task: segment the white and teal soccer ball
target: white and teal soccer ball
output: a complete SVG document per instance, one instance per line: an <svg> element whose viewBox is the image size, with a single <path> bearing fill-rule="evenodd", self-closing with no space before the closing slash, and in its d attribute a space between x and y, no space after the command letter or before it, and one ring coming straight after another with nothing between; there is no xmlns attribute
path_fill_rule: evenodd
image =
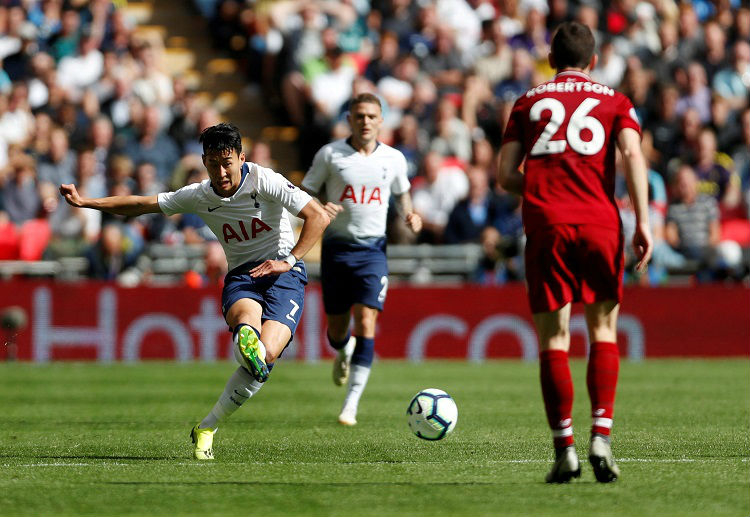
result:
<svg viewBox="0 0 750 517"><path fill-rule="evenodd" d="M422 390L413 397L407 409L407 416L409 428L417 437L427 440L440 440L452 432L455 428L458 416L458 409L453 399L446 392L439 389L431 388Z"/></svg>

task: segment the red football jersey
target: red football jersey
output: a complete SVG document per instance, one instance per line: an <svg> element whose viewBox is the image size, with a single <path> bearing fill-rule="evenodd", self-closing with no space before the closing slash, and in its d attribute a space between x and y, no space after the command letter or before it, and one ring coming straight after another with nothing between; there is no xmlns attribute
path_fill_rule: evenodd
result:
<svg viewBox="0 0 750 517"><path fill-rule="evenodd" d="M627 97L609 87L592 81L587 75L577 72L562 72L552 80L529 90L515 102L505 133L504 142L517 141L521 143L525 157L524 175L523 218L527 231L543 225L591 223L619 228L619 215L614 199L616 138L622 128L632 128L640 132L640 127L631 102Z"/></svg>

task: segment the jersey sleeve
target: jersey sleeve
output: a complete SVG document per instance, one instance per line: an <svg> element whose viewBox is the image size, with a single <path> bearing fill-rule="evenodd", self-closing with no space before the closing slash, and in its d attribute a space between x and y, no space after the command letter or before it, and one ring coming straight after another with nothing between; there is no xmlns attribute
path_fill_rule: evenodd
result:
<svg viewBox="0 0 750 517"><path fill-rule="evenodd" d="M329 175L329 160L330 152L328 146L323 146L315 155L311 166L302 181L302 186L312 192L316 193L320 193L323 186Z"/></svg>
<svg viewBox="0 0 750 517"><path fill-rule="evenodd" d="M181 213L191 213L195 212L195 208L198 200L198 194L200 191L201 183L192 183L174 192L159 193L157 199L160 209L164 214L169 216Z"/></svg>
<svg viewBox="0 0 750 517"><path fill-rule="evenodd" d="M278 202L292 214L296 216L302 209L312 198L311 196L293 184L281 175L270 169L259 167L257 191L262 196L268 199Z"/></svg>
<svg viewBox="0 0 750 517"><path fill-rule="evenodd" d="M523 103L521 102L524 97L517 99L512 109L502 141L503 143L507 142L516 141L524 145L523 131L524 127L524 117L528 116L525 111Z"/></svg>
<svg viewBox="0 0 750 517"><path fill-rule="evenodd" d="M634 108L630 100L624 95L618 93L619 100L613 126L615 138L622 129L629 128L636 130L641 135L641 130L640 123Z"/></svg>
<svg viewBox="0 0 750 517"><path fill-rule="evenodd" d="M408 166L403 153L397 151L396 163L395 167L396 167L395 175L391 187L391 191L396 195L400 195L409 191L411 185L407 174Z"/></svg>

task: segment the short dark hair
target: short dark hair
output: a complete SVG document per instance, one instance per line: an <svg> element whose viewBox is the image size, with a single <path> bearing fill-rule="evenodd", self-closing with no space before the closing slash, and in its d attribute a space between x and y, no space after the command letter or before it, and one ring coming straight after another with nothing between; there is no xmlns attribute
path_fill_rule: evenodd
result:
<svg viewBox="0 0 750 517"><path fill-rule="evenodd" d="M361 93L351 99L349 108L351 112L351 110L355 105L363 103L370 103L375 104L382 110L381 100L375 95L371 93Z"/></svg>
<svg viewBox="0 0 750 517"><path fill-rule="evenodd" d="M573 21L569 22L565 22L558 26L551 41L551 53L555 62L555 66L558 70L566 68L586 68L589 64L594 53L595 45L594 37L589 27L578 22Z"/></svg>
<svg viewBox="0 0 750 517"><path fill-rule="evenodd" d="M242 152L242 140L241 135L237 127L229 123L219 123L219 124L209 127L202 131L199 140L203 146L203 153L216 152L223 154L229 151L236 151L238 155Z"/></svg>

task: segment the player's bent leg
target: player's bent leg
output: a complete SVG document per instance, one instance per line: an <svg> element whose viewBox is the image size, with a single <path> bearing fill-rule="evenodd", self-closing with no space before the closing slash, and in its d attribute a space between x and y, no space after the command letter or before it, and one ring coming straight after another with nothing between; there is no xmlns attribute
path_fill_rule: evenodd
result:
<svg viewBox="0 0 750 517"><path fill-rule="evenodd" d="M356 418L360 399L368 381L374 354L374 337L376 320L379 312L377 309L360 304L355 304L353 309L354 321L355 344L350 363L350 371L347 394L338 420L343 425L356 425Z"/></svg>
<svg viewBox="0 0 750 517"><path fill-rule="evenodd" d="M268 378L268 368L265 361L266 353L264 344L261 340L259 331L261 322L262 308L258 301L248 298L242 298L235 301L226 313L226 320L228 324L234 331L235 354L241 364L260 382L265 382Z"/></svg>
<svg viewBox="0 0 750 517"><path fill-rule="evenodd" d="M262 324L261 331L261 339L265 347L265 362L269 364L273 363L281 354L291 339L292 337L291 329L285 324L275 320L267 320Z"/></svg>
<svg viewBox="0 0 750 517"><path fill-rule="evenodd" d="M333 362L332 378L335 385L341 386L347 383L349 376L350 366L350 362L355 346L356 342L349 329L350 321L350 314L348 310L346 313L338 314L327 314L328 329L327 330L327 337L330 344L337 352Z"/></svg>

